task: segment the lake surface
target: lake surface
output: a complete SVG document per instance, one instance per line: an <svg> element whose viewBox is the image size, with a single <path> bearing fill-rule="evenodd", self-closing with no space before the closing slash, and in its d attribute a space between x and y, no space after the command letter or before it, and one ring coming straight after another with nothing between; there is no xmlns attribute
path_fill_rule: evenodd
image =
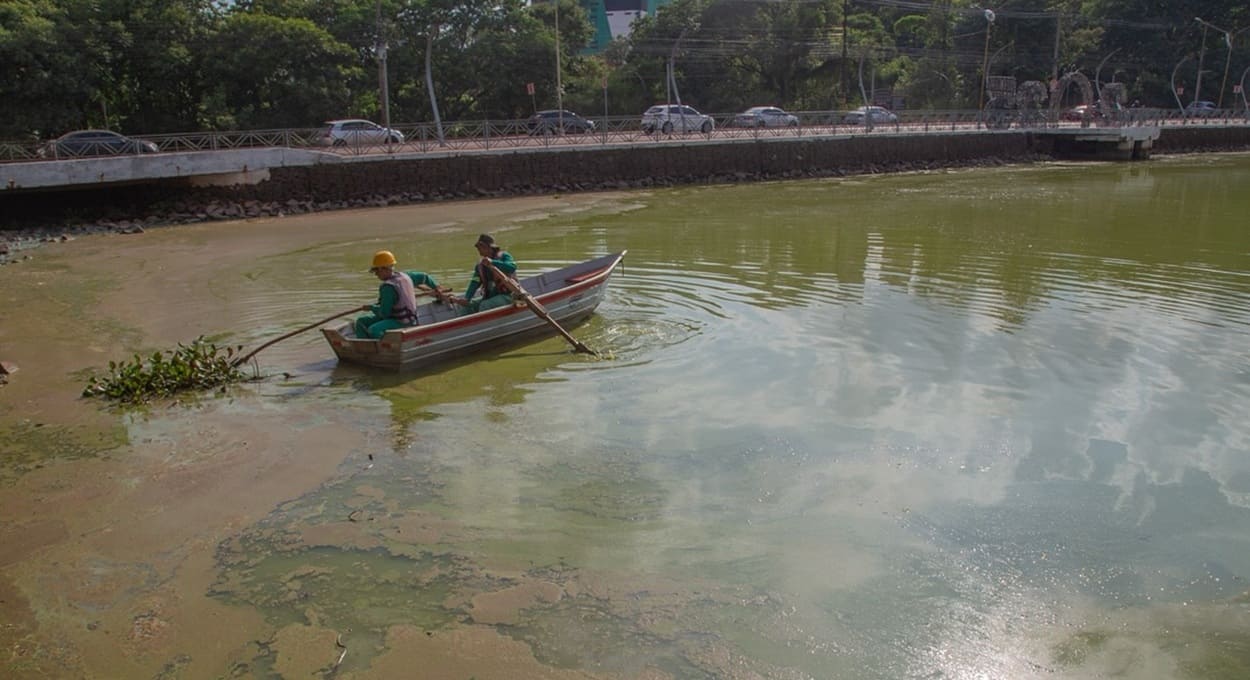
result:
<svg viewBox="0 0 1250 680"><path fill-rule="evenodd" d="M12 450L0 479L0 501L13 537L33 542L0 563L16 632L0 633L19 677L57 669L110 678L109 662L161 677L798 678L1243 678L1250 674L1250 207L1250 155L1168 157L1137 164L1064 164L615 194L575 205L560 198L437 223L411 208L289 219L254 246L265 226L211 225L148 232L141 241L82 241L0 272L0 279L33 295L32 276L78 280L100 301L92 332L118 343L65 355L66 372L223 327L216 340L250 346L372 297L375 283L361 270L378 247L460 289L466 281L477 231L491 231L519 260L523 275L618 250L630 251L596 316L572 333L610 359L572 354L558 337L428 373L394 376L338 364L314 332L259 354L266 379L193 402L118 413L80 399L51 435L12 401L1 413ZM135 268L175 287L136 285ZM195 304L160 306L162 291ZM45 379L54 391L75 385L62 376ZM57 510L59 503L92 511L87 518Z"/></svg>

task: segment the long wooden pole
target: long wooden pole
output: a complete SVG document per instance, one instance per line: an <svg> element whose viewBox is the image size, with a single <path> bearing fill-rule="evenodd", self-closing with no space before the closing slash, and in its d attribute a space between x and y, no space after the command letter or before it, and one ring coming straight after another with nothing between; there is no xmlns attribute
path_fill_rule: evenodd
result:
<svg viewBox="0 0 1250 680"><path fill-rule="evenodd" d="M337 318L369 309L369 306L356 306L347 310L342 311L269 341L263 344L247 354L240 357L234 360L231 365L236 366L244 364L252 357L262 350L271 346L281 341L319 326Z"/></svg>
<svg viewBox="0 0 1250 680"><path fill-rule="evenodd" d="M534 314L544 320L550 325L573 346L576 351L596 356L600 356L598 352L590 348L567 332L532 295L511 278L505 275L492 264L486 261L486 266L512 293L520 297Z"/></svg>

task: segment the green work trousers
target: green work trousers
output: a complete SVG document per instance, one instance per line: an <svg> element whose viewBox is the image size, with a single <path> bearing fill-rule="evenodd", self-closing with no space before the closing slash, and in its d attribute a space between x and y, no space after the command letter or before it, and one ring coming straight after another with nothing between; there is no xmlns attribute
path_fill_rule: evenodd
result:
<svg viewBox="0 0 1250 680"><path fill-rule="evenodd" d="M389 330L408 327L407 325L393 318L382 318L372 315L366 315L356 319L354 328L356 337L360 339L381 339L384 333Z"/></svg>
<svg viewBox="0 0 1250 680"><path fill-rule="evenodd" d="M462 316L505 306L512 304L513 299L511 293L505 292L490 297L477 300L471 302L466 306L462 308L461 314Z"/></svg>

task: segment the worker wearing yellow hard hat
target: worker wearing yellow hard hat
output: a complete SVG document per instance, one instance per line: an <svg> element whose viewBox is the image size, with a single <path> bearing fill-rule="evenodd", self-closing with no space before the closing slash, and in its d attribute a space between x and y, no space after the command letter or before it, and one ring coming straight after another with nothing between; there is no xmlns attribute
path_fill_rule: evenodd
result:
<svg viewBox="0 0 1250 680"><path fill-rule="evenodd" d="M417 271L404 272L396 269L397 261L392 251L382 250L374 254L369 271L379 279L380 283L377 303L361 307L361 311L371 312L356 319L354 326L357 339L380 339L386 331L416 325L417 319L416 287L423 286L436 291L440 291L434 278L423 272Z"/></svg>

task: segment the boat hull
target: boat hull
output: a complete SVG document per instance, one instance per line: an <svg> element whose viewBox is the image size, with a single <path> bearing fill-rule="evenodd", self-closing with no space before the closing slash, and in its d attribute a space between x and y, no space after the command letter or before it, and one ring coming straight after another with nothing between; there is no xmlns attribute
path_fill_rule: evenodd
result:
<svg viewBox="0 0 1250 680"><path fill-rule="evenodd" d="M379 340L355 338L351 323L321 329L339 361L398 371L423 369L451 360L506 345L556 334L551 325L537 315L523 301L517 300L512 305L464 316L456 316L456 310L437 302L422 304L418 310L418 326L389 331ZM590 317L604 297L610 277L625 255L624 251L519 281L520 285L537 300L555 321L566 327L575 325Z"/></svg>

